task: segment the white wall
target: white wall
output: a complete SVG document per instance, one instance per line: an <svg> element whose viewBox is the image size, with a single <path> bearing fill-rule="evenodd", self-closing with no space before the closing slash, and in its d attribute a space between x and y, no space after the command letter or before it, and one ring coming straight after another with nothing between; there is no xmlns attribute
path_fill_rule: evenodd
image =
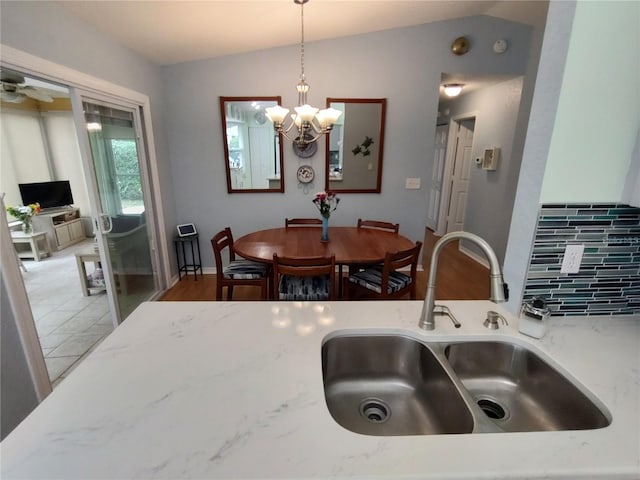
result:
<svg viewBox="0 0 640 480"><path fill-rule="evenodd" d="M77 136L71 112L50 112L44 115L44 119L48 135L51 156L54 167L56 180L69 180L74 200L74 206L80 209L81 216L90 216L90 208L87 190Z"/></svg>
<svg viewBox="0 0 640 480"><path fill-rule="evenodd" d="M640 107L638 102L639 64L637 53L620 45L638 45L640 6L639 2L591 2L551 1L523 159L504 268L505 279L511 286L510 309L515 312L519 307L540 203L559 202L620 202L634 147L640 119ZM611 87L611 79L619 80L628 87L624 98ZM576 179L569 181L567 175Z"/></svg>
<svg viewBox="0 0 640 480"><path fill-rule="evenodd" d="M44 144L41 140L41 132L40 121L37 114L30 112L3 108L0 118L0 128L2 141L0 143L0 192L6 192L5 203L8 206L22 205L22 201L18 185L19 183L42 182L51 180ZM16 218L8 217L10 221Z"/></svg>
<svg viewBox="0 0 640 480"><path fill-rule="evenodd" d="M360 216L398 222L402 233L414 240L422 240L424 235L436 120L440 77L443 71L521 75L526 73L532 31L529 27L489 17L474 17L307 44L305 56L305 71L310 85L309 102L324 106L327 97L342 98L387 98L386 132L381 194L342 194L340 206L332 215L333 225L354 225ZM167 96L167 128L179 222L195 222L203 239L207 239L226 226L230 226L236 237L253 230L283 225L284 217L311 216L317 214L311 202L314 192L324 189L324 139L320 143L317 154L312 159L300 160L292 153L290 141L284 144L285 194L227 194L226 188L220 115L217 107L219 96L282 95L284 105L294 106L296 101L295 85L299 75L299 53L297 45L165 67L164 72ZM301 163L311 163L316 172L316 179L307 193L297 185L296 171ZM458 58L450 52L450 43L462 32L471 39L473 47L468 54ZM509 38L511 47L504 55L495 55L490 48L497 37ZM405 190L406 177L421 177L422 190ZM205 267L213 265L212 251L203 244L202 255Z"/></svg>
<svg viewBox="0 0 640 480"><path fill-rule="evenodd" d="M514 150L514 141L522 94L523 78L518 77L461 96L455 101L443 103L441 110L445 107L449 109L452 117L472 112L477 113L474 132L472 158L482 157L485 148L500 147L500 154L497 170L493 171L484 170L474 164L472 165L466 211L464 230L477 234L486 240L493 248L501 262L504 258L521 160L521 150ZM475 251L474 246L465 244L465 247ZM528 109L524 108L523 115L528 114ZM478 250L479 256L483 258L483 254Z"/></svg>
<svg viewBox="0 0 640 480"><path fill-rule="evenodd" d="M581 1L577 5L552 139L540 199L540 203L589 202L620 202L640 121L640 6L639 1L611 1L603 2Z"/></svg>
<svg viewBox="0 0 640 480"><path fill-rule="evenodd" d="M155 146L162 204L155 206L165 217L165 236L170 239L174 236L176 219L171 170L166 139L164 94L160 68L120 44L72 14L55 2L3 2L0 19L1 43L22 51L106 81L147 95L150 99ZM177 267L172 257L170 267L177 273ZM169 249L169 255L174 256L173 249Z"/></svg>

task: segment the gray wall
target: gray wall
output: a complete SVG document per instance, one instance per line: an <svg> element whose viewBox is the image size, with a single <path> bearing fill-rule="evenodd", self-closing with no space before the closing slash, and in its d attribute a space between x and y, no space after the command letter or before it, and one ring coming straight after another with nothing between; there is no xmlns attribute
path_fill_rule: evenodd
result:
<svg viewBox="0 0 640 480"><path fill-rule="evenodd" d="M10 433L39 403L29 369L16 324L16 319L7 292L4 274L4 267L0 271L0 338L1 342L0 349L0 401L1 407L0 440Z"/></svg>
<svg viewBox="0 0 640 480"><path fill-rule="evenodd" d="M167 228L165 234L171 238L175 230L175 205L165 130L163 99L164 95L160 68L98 31L53 2L3 2L0 20L0 41L4 44L42 58L147 95L150 99L153 128L162 199L162 205L158 206L165 218ZM177 268L172 260L172 268L177 271Z"/></svg>
<svg viewBox="0 0 640 480"><path fill-rule="evenodd" d="M399 222L402 233L415 240L422 240L426 223L427 203L433 153L440 77L442 72L471 73L496 73L516 76L526 74L532 31L528 26L482 16L306 44L305 69L310 87L309 102L318 106L324 105L326 97L388 98L382 190L381 194L343 194L339 209L332 214L332 225L353 225L359 216ZM296 101L295 87L299 74L299 52L297 46L292 46L164 67L165 88L167 95L167 125L178 222L195 222L204 240L228 225L237 237L253 230L283 225L285 217L317 215L311 201L314 192L324 189L324 140L313 159L300 160L292 153L289 141L285 142L285 194L227 194L218 96L281 95L286 106L294 106ZM303 163L311 163L316 171L316 179L307 193L298 186L295 176L297 167ZM455 56L450 51L451 42L462 33L471 40L471 51L463 56ZM511 46L503 55L493 54L491 47L497 38L508 38ZM406 177L421 177L423 189L407 191L404 187ZM204 267L213 265L212 250L203 244Z"/></svg>
<svg viewBox="0 0 640 480"><path fill-rule="evenodd" d="M451 117L477 111L473 143L472 158L481 157L485 148L500 147L500 154L497 170L493 171L484 170L474 164L471 169L471 173L464 229L482 237L492 246L501 262L504 258L521 160L521 151L514 151L513 147L522 91L523 78L519 77L463 95L455 101L444 102L440 109L449 108ZM468 249L477 250L471 245L465 245Z"/></svg>

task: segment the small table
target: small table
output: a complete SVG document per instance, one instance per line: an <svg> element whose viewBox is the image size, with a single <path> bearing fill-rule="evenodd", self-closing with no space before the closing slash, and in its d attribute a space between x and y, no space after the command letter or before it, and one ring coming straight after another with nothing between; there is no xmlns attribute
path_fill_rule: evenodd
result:
<svg viewBox="0 0 640 480"><path fill-rule="evenodd" d="M12 231L11 236L13 245L24 244L28 244L30 249L28 250L22 250L16 249L19 258L32 258L36 261L40 261L43 256L51 256L51 251L46 236L46 232L38 232L26 233L18 231ZM44 248L40 248L39 242L42 242Z"/></svg>
<svg viewBox="0 0 640 480"><path fill-rule="evenodd" d="M201 275L203 274L199 242L199 234L182 237L178 236L174 237L174 242L178 267L179 280L181 280L181 273L184 272L187 277L189 272L193 272L195 277L195 281L197 281L197 273L199 269ZM187 251L185 247L187 243L190 245L191 255L191 262L190 264L186 254ZM196 257L196 249L197 251L197 260ZM194 243L196 248L194 251Z"/></svg>
<svg viewBox="0 0 640 480"><path fill-rule="evenodd" d="M103 291L106 290L106 286L98 285L100 286L95 286L89 285L86 271L85 262L92 262L98 266L100 265L100 254L94 250L89 250L87 251L77 252L75 255L81 284L81 288L84 296L90 296L90 289L94 289Z"/></svg>

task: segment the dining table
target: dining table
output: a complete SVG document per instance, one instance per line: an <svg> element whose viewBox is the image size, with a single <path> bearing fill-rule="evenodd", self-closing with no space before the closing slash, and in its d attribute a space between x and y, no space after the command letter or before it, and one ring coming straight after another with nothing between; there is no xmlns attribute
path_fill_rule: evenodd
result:
<svg viewBox="0 0 640 480"><path fill-rule="evenodd" d="M346 227L342 226L329 227L329 242L321 242L321 227L300 226L302 227L283 227L256 231L243 236L234 241L234 249L235 253L245 258L255 261L272 264L274 252L280 257L297 258L322 257L335 256L335 261L340 270L338 274L342 280L342 266L350 266L367 265L384 262L386 252L396 252L409 249L415 246L414 242L401 234L372 228L360 228L353 226ZM339 281L339 289L341 294L341 281Z"/></svg>

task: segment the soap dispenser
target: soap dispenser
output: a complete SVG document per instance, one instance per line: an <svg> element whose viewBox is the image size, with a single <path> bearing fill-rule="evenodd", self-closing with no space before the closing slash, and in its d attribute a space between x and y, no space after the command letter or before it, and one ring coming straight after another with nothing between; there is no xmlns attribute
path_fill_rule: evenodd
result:
<svg viewBox="0 0 640 480"><path fill-rule="evenodd" d="M546 305L546 302L541 297L534 297L528 302L524 302L520 313L519 322L519 332L534 338L541 338L544 334L546 330L546 322L550 315L550 312Z"/></svg>

